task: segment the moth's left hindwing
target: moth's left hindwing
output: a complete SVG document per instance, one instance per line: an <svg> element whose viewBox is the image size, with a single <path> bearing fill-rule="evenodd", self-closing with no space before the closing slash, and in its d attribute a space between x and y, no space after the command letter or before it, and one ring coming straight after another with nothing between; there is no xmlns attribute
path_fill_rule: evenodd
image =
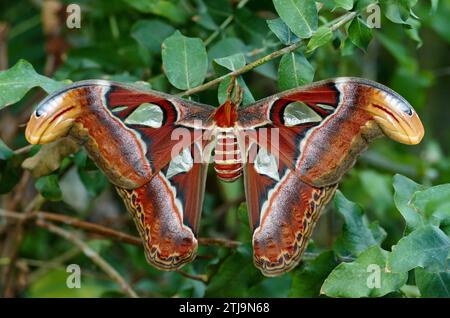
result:
<svg viewBox="0 0 450 318"><path fill-rule="evenodd" d="M247 162L244 168L245 185L250 219L254 232L253 237L255 265L267 276L278 275L293 268L297 264L306 245L321 211L332 196L340 179L354 164L359 154L364 151L373 139L386 135L397 141L408 144L417 144L423 137L423 127L414 109L400 96L386 87L371 81L354 78L339 78L334 80L323 81L281 93L250 105L238 112L238 125L241 132Z"/></svg>

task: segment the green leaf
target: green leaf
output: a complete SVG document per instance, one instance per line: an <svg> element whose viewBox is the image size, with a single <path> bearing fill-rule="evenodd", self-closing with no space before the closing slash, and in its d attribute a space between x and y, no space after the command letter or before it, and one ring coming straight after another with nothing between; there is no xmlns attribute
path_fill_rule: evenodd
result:
<svg viewBox="0 0 450 318"><path fill-rule="evenodd" d="M165 39L172 34L175 30L172 26L162 21L158 20L141 20L136 22L133 26L131 30L131 36L139 43L149 50L154 53L159 53L161 50L161 45L164 40ZM154 31L157 30L157 32Z"/></svg>
<svg viewBox="0 0 450 318"><path fill-rule="evenodd" d="M162 59L165 72L171 84L179 89L185 90L200 85L204 80L206 76L208 64L208 60L205 47L201 39L197 38L191 38L183 36L178 30L175 33L164 41L162 45Z"/></svg>
<svg viewBox="0 0 450 318"><path fill-rule="evenodd" d="M278 83L280 90L285 90L303 85L312 82L314 77L315 72L314 68L304 56L300 53L295 52L291 52L291 53L283 55L280 62L278 72L279 76Z"/></svg>
<svg viewBox="0 0 450 318"><path fill-rule="evenodd" d="M88 192L92 197L98 197L105 189L108 184L108 181L105 176L101 171L97 169L93 170L88 170L80 169L78 170L80 179L82 181Z"/></svg>
<svg viewBox="0 0 450 318"><path fill-rule="evenodd" d="M370 223L369 228L374 238L374 239L378 245L381 245L384 240L385 240L387 236L387 232L381 227L377 221Z"/></svg>
<svg viewBox="0 0 450 318"><path fill-rule="evenodd" d="M229 37L220 40L212 45L208 52L209 60L213 60L217 58L229 56L248 51L246 45L239 38Z"/></svg>
<svg viewBox="0 0 450 318"><path fill-rule="evenodd" d="M244 54L240 53L232 55L226 57L214 59L214 62L228 69L229 70L234 71L241 68L245 66L246 62Z"/></svg>
<svg viewBox="0 0 450 318"><path fill-rule="evenodd" d="M276 19L268 20L266 21L270 29L283 44L288 45L297 42L299 39L290 29L283 21L280 17Z"/></svg>
<svg viewBox="0 0 450 318"><path fill-rule="evenodd" d="M372 38L372 32L371 30L362 19L358 18L354 18L356 19L353 19L348 29L349 37L353 44L354 44L361 49L365 51L366 51L369 44Z"/></svg>
<svg viewBox="0 0 450 318"><path fill-rule="evenodd" d="M44 89L48 94L61 88L66 84L59 82L38 74L34 69L30 63L24 60L19 60L12 68L0 72L0 109L17 102L31 89L38 86Z"/></svg>
<svg viewBox="0 0 450 318"><path fill-rule="evenodd" d="M335 6L338 8L342 8L346 10L351 10L353 8L354 2L353 0L335 0Z"/></svg>
<svg viewBox="0 0 450 318"><path fill-rule="evenodd" d="M411 16L411 8L416 4L417 0L388 0L381 3L384 7L385 16L391 21L398 24L406 24L407 19Z"/></svg>
<svg viewBox="0 0 450 318"><path fill-rule="evenodd" d="M9 193L13 188L20 180L22 173L21 166L22 160L20 156L12 156L7 160L0 160L0 194Z"/></svg>
<svg viewBox="0 0 450 318"><path fill-rule="evenodd" d="M311 52L320 47L332 41L333 37L333 33L331 29L331 28L323 26L322 26L314 33L307 46L307 52Z"/></svg>
<svg viewBox="0 0 450 318"><path fill-rule="evenodd" d="M241 246L228 257L224 261L220 266L217 272L213 275L205 293L205 297L249 297L249 288L258 282L263 278L260 272L253 266L251 244L247 244L242 246Z"/></svg>
<svg viewBox="0 0 450 318"><path fill-rule="evenodd" d="M186 22L188 16L185 9L181 6L171 2L167 0L122 0L124 1L137 10L144 13L150 13L164 17L170 20L175 23L180 24Z"/></svg>
<svg viewBox="0 0 450 318"><path fill-rule="evenodd" d="M430 225L426 225L415 230L408 235L399 240L400 241L396 245L392 247L392 252L388 260L388 268L394 272L406 272L417 267L422 267L434 271L445 269L447 264L446 260L449 254L450 248L450 240L445 233L441 231L438 227Z"/></svg>
<svg viewBox="0 0 450 318"><path fill-rule="evenodd" d="M414 193L411 199L411 205L414 210L419 211L423 215L435 225L439 225L442 221L450 219L450 184L444 184L436 186L420 191Z"/></svg>
<svg viewBox="0 0 450 318"><path fill-rule="evenodd" d="M236 11L235 15L234 23L236 27L236 34L250 46L256 48L260 48L264 45L269 34L267 31L267 25L265 20L256 15L251 11L245 8L240 8L242 9Z"/></svg>
<svg viewBox="0 0 450 318"><path fill-rule="evenodd" d="M103 172L99 170L92 160L88 157L86 151L80 151L74 156L74 161L77 166L78 170L78 175L81 181L88 192L92 197L98 197L105 189L108 184L108 181L105 176Z"/></svg>
<svg viewBox="0 0 450 318"><path fill-rule="evenodd" d="M13 156L14 154L14 153L0 138L0 160L6 160Z"/></svg>
<svg viewBox="0 0 450 318"><path fill-rule="evenodd" d="M386 270L385 266L389 252L382 250L379 246L374 246L364 251L353 263L342 263L334 269L325 281L321 289L322 294L332 297L380 297L392 292L396 291L407 282L407 273L391 273Z"/></svg>
<svg viewBox="0 0 450 318"><path fill-rule="evenodd" d="M243 90L244 90L242 103L244 106L252 103L256 101L255 100L244 80L240 75L237 79L237 82ZM230 77L228 77L219 84L218 93L218 100L220 105L224 103L225 103L227 96L227 90L229 86L230 82ZM234 89L232 93L233 95L234 93Z"/></svg>
<svg viewBox="0 0 450 318"><path fill-rule="evenodd" d="M357 0L354 6L354 10L352 11L355 11L367 13L367 9L369 5L373 4L377 4L378 2L378 0Z"/></svg>
<svg viewBox="0 0 450 318"><path fill-rule="evenodd" d="M277 12L281 18L298 37L302 39L311 37L318 25L318 16L315 1L311 0L273 0L274 5Z"/></svg>
<svg viewBox="0 0 450 318"><path fill-rule="evenodd" d="M431 10L433 13L436 12L437 9L439 4L439 0L431 0Z"/></svg>
<svg viewBox="0 0 450 318"><path fill-rule="evenodd" d="M54 201L58 201L62 199L62 193L59 186L58 180L58 176L54 174L46 176L40 178L36 180L35 185L36 189L40 192L43 197L49 200Z"/></svg>
<svg viewBox="0 0 450 318"><path fill-rule="evenodd" d="M289 297L317 297L320 293L320 288L325 280L331 272L338 264L335 256L332 250L321 254L311 262L306 262L304 266L295 270L293 273L293 278L291 287L289 293Z"/></svg>
<svg viewBox="0 0 450 318"><path fill-rule="evenodd" d="M415 229L423 225L424 225L424 220L422 215L416 210L412 207L410 201L414 193L421 190L425 189L426 187L416 183L408 178L398 174L394 176L394 181L393 185L395 190L394 199L395 205L402 215L406 222L407 230Z"/></svg>
<svg viewBox="0 0 450 318"><path fill-rule="evenodd" d="M415 268L415 280L418 288L422 297L443 298L450 298L450 272L447 271L443 272L439 272L435 273L429 272L421 268Z"/></svg>
<svg viewBox="0 0 450 318"><path fill-rule="evenodd" d="M358 255L373 245L377 245L377 241L368 226L367 222L364 218L364 214L360 206L350 201L339 191L337 191L334 200L335 209L344 220L343 229L340 237L336 242L337 246L341 246L354 255Z"/></svg>
<svg viewBox="0 0 450 318"><path fill-rule="evenodd" d="M63 297L72 298L99 298L110 287L103 282L102 280L89 275L83 276L81 283L82 288L67 288L67 281L70 274L64 269L57 269L51 268L42 275L37 276L37 279L31 282L27 290L27 296L35 298L47 297L52 298L54 297L59 298Z"/></svg>

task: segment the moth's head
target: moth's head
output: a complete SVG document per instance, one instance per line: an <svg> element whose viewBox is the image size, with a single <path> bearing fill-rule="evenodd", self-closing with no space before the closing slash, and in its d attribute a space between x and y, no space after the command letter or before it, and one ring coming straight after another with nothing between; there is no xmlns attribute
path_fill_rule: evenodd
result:
<svg viewBox="0 0 450 318"><path fill-rule="evenodd" d="M75 121L82 113L84 103L85 99L82 93L83 88L75 88L56 93L49 96L40 103L32 114L26 128L25 136L29 143L34 144L42 144L51 142L68 135L70 129Z"/></svg>
<svg viewBox="0 0 450 318"><path fill-rule="evenodd" d="M367 109L373 116L385 135L400 143L412 145L420 143L424 135L424 128L418 115L412 107L403 97L391 90L385 87L371 88L371 95Z"/></svg>

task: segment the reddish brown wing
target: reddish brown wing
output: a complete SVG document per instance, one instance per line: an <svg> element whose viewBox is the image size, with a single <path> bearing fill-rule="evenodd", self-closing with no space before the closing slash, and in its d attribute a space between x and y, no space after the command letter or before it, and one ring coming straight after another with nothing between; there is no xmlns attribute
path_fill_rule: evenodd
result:
<svg viewBox="0 0 450 318"><path fill-rule="evenodd" d="M138 142L131 143L143 145L145 155L124 164L138 167L141 162L146 162L151 169L151 174L144 184L134 189L122 189L118 190L132 215L142 237L148 262L161 270L173 270L189 262L195 257L197 246L196 235L202 207L208 160L203 160L203 150L206 144L202 139L203 133L208 134L211 114L214 108L204 105L194 103L156 92L139 91L125 85L111 85L105 93L105 103L111 116L120 123L108 126L104 124L104 129L119 132L131 131L135 136L118 145L119 157L125 153L138 153L138 148L129 146L132 139L138 139ZM111 153L102 155L100 157L111 157ZM114 162L107 166L114 167ZM99 119L97 112L94 116Z"/></svg>
<svg viewBox="0 0 450 318"><path fill-rule="evenodd" d="M85 146L108 176L113 183L124 188L135 188L148 182L152 176L170 163L174 148L178 151L192 145L194 141L202 138L202 132L211 128L212 122L210 118L214 108L209 106L188 101L159 92L138 90L132 86L104 81L88 81L77 84L71 89L77 91L81 99L85 100L85 111L76 120L71 134L81 139L87 139Z"/></svg>
<svg viewBox="0 0 450 318"><path fill-rule="evenodd" d="M424 131L418 115L405 99L388 88L372 81L355 78L340 78L319 82L275 95L240 110L238 125L242 131L255 130L258 138L254 140L262 147L267 147L300 177L305 182L315 186L335 185L353 165L358 155L365 150L369 142L378 137L386 135L395 140L407 144L416 144L422 139ZM262 128L279 130L277 134L265 133L261 135ZM279 135L279 141L271 140L272 135Z"/></svg>
<svg viewBox="0 0 450 318"><path fill-rule="evenodd" d="M338 182L353 165L358 156L367 146L370 141L385 134L398 141L411 144L419 142L423 135L423 128L417 115L408 103L397 94L385 87L370 81L350 78L342 78L318 83L276 95L242 109L238 113L241 144L248 161L244 167L245 184L250 221L253 228L254 260L257 267L267 276L275 276L292 269L298 262L321 212L334 193Z"/></svg>
<svg viewBox="0 0 450 318"><path fill-rule="evenodd" d="M244 166L244 180L249 216L253 232L254 264L267 276L276 276L292 269L297 265L313 231L315 225L324 207L332 197L337 186L329 186L320 188L309 185L303 181L281 161L278 161L276 173L261 169L261 160L271 161L268 157L261 159L261 152L268 156L264 149L253 143L251 147L249 154L257 154L258 159L250 158L249 162Z"/></svg>
<svg viewBox="0 0 450 318"><path fill-rule="evenodd" d="M123 199L129 211L132 215L144 244L146 258L150 264L162 270L174 270L193 260L196 254L197 248L196 236L203 200L206 176L208 165L204 163L194 163L190 168L180 172L175 170L172 165L164 168L153 177L150 182L136 189L125 189L117 187L117 191ZM199 148L197 143L183 151L184 160L189 156L193 159Z"/></svg>
<svg viewBox="0 0 450 318"><path fill-rule="evenodd" d="M213 107L187 101L154 91L143 91L131 86L105 81L86 81L75 83L48 97L40 104L31 119L27 129L28 139L36 143L42 141L49 142L55 139L69 134L79 140L85 147L90 156L116 186L133 218L141 235L149 262L160 269L173 270L192 260L197 247L196 234L202 206L207 166L207 160L203 161L201 151L206 142L202 138L204 133L209 134Z"/></svg>

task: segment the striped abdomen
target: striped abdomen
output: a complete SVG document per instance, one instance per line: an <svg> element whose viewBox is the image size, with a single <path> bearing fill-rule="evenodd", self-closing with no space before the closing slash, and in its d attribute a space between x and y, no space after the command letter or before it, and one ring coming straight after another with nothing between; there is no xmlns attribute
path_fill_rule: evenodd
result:
<svg viewBox="0 0 450 318"><path fill-rule="evenodd" d="M235 180L241 176L242 172L242 163L238 140L235 134L231 131L220 131L217 136L217 142L215 148L215 155L214 159L215 163L215 170L219 178L224 181L230 182Z"/></svg>

